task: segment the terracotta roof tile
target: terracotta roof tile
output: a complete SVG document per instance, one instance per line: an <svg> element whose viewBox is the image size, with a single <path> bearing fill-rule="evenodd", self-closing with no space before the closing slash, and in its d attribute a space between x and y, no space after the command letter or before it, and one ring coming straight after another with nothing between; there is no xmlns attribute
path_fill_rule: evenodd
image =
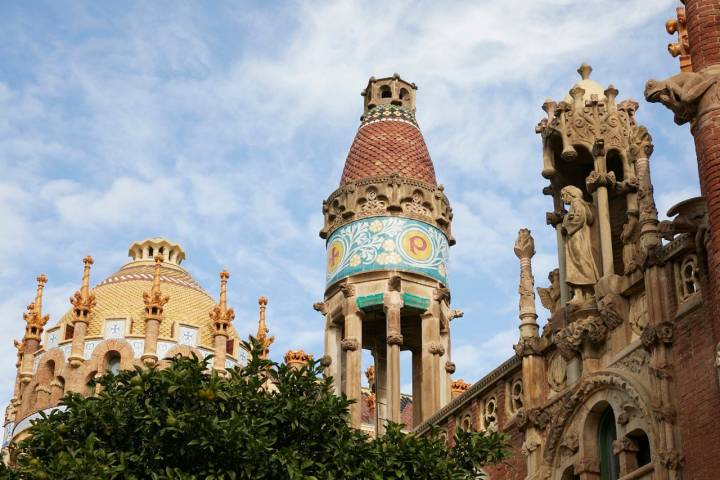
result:
<svg viewBox="0 0 720 480"><path fill-rule="evenodd" d="M433 164L421 132L415 125L407 121L393 118L384 118L363 124L356 135L347 157L341 180L341 185L350 181L372 176L387 175L397 173L403 176L423 181L435 185L436 181Z"/></svg>

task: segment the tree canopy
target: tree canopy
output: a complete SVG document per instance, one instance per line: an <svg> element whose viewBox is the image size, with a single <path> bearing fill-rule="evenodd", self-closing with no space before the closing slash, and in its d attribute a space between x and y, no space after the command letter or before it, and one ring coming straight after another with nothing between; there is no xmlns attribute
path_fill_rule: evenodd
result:
<svg viewBox="0 0 720 480"><path fill-rule="evenodd" d="M202 479L448 479L479 478L479 470L483 465L501 462L508 454L507 439L497 432L475 433L460 431L456 434L456 448L448 448L436 433L422 437L402 432L400 425L390 424L381 438L371 438L346 424L349 400L333 393L331 379L323 376L319 363L313 360L300 370L260 358L254 347L252 358L245 367L230 370L227 378L208 370L207 362L194 358L175 357L167 368L143 368L106 375L99 379L100 393L88 398L73 393L66 395L61 403L69 408L63 411L54 411L30 426L30 437L14 446L17 465L11 469L0 465L0 478L23 479L175 479L179 480Z"/></svg>

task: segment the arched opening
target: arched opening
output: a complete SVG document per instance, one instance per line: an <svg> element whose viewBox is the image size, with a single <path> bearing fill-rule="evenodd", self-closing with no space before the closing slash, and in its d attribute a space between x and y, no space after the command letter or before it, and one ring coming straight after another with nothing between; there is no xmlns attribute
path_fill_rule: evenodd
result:
<svg viewBox="0 0 720 480"><path fill-rule="evenodd" d="M153 247L148 247L148 258L151 259L154 257L154 252Z"/></svg>
<svg viewBox="0 0 720 480"><path fill-rule="evenodd" d="M391 88L387 85L382 85L379 90L381 99L382 98L390 98L392 97L392 93Z"/></svg>
<svg viewBox="0 0 720 480"><path fill-rule="evenodd" d="M600 480L617 480L619 477L619 461L618 456L613 453L613 444L617 438L615 418L612 408L608 406L601 414L598 422L597 439L598 451L600 467Z"/></svg>
<svg viewBox="0 0 720 480"><path fill-rule="evenodd" d="M117 375L120 371L121 367L121 358L120 354L116 351L111 351L106 354L105 363L105 372L113 375Z"/></svg>
<svg viewBox="0 0 720 480"><path fill-rule="evenodd" d="M639 468L650 463L652 461L650 443L647 434L641 430L636 430L626 435L630 439L631 439L637 449L635 453L636 466Z"/></svg>
<svg viewBox="0 0 720 480"><path fill-rule="evenodd" d="M562 475L561 480L580 480L580 476L575 474L574 472L574 468L575 467L571 466L566 468Z"/></svg>
<svg viewBox="0 0 720 480"><path fill-rule="evenodd" d="M94 396L96 392L95 377L95 376L97 372L91 372L86 379L85 384L85 395L88 397Z"/></svg>

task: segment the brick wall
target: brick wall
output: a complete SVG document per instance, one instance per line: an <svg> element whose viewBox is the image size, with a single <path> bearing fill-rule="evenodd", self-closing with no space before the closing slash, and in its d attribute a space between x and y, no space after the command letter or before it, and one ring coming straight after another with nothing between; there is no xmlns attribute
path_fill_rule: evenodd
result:
<svg viewBox="0 0 720 480"><path fill-rule="evenodd" d="M715 347L711 323L705 310L701 308L682 318L676 325L673 346L674 379L675 397L678 408L677 421L681 436L681 446L685 457L684 478L696 480L714 480L719 478L720 466L720 456L718 452L720 444L720 430L716 421L720 407L720 388L718 384L717 371L714 365Z"/></svg>

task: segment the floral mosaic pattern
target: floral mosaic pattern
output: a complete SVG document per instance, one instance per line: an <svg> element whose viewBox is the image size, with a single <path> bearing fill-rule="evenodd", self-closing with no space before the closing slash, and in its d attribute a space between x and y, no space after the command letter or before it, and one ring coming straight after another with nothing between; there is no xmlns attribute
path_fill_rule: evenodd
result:
<svg viewBox="0 0 720 480"><path fill-rule="evenodd" d="M447 270L449 246L446 236L438 229L421 221L396 217L372 217L347 224L334 232L328 241L326 280L328 286L339 280L360 272L380 270L393 270L413 272L425 275L447 285Z"/></svg>

